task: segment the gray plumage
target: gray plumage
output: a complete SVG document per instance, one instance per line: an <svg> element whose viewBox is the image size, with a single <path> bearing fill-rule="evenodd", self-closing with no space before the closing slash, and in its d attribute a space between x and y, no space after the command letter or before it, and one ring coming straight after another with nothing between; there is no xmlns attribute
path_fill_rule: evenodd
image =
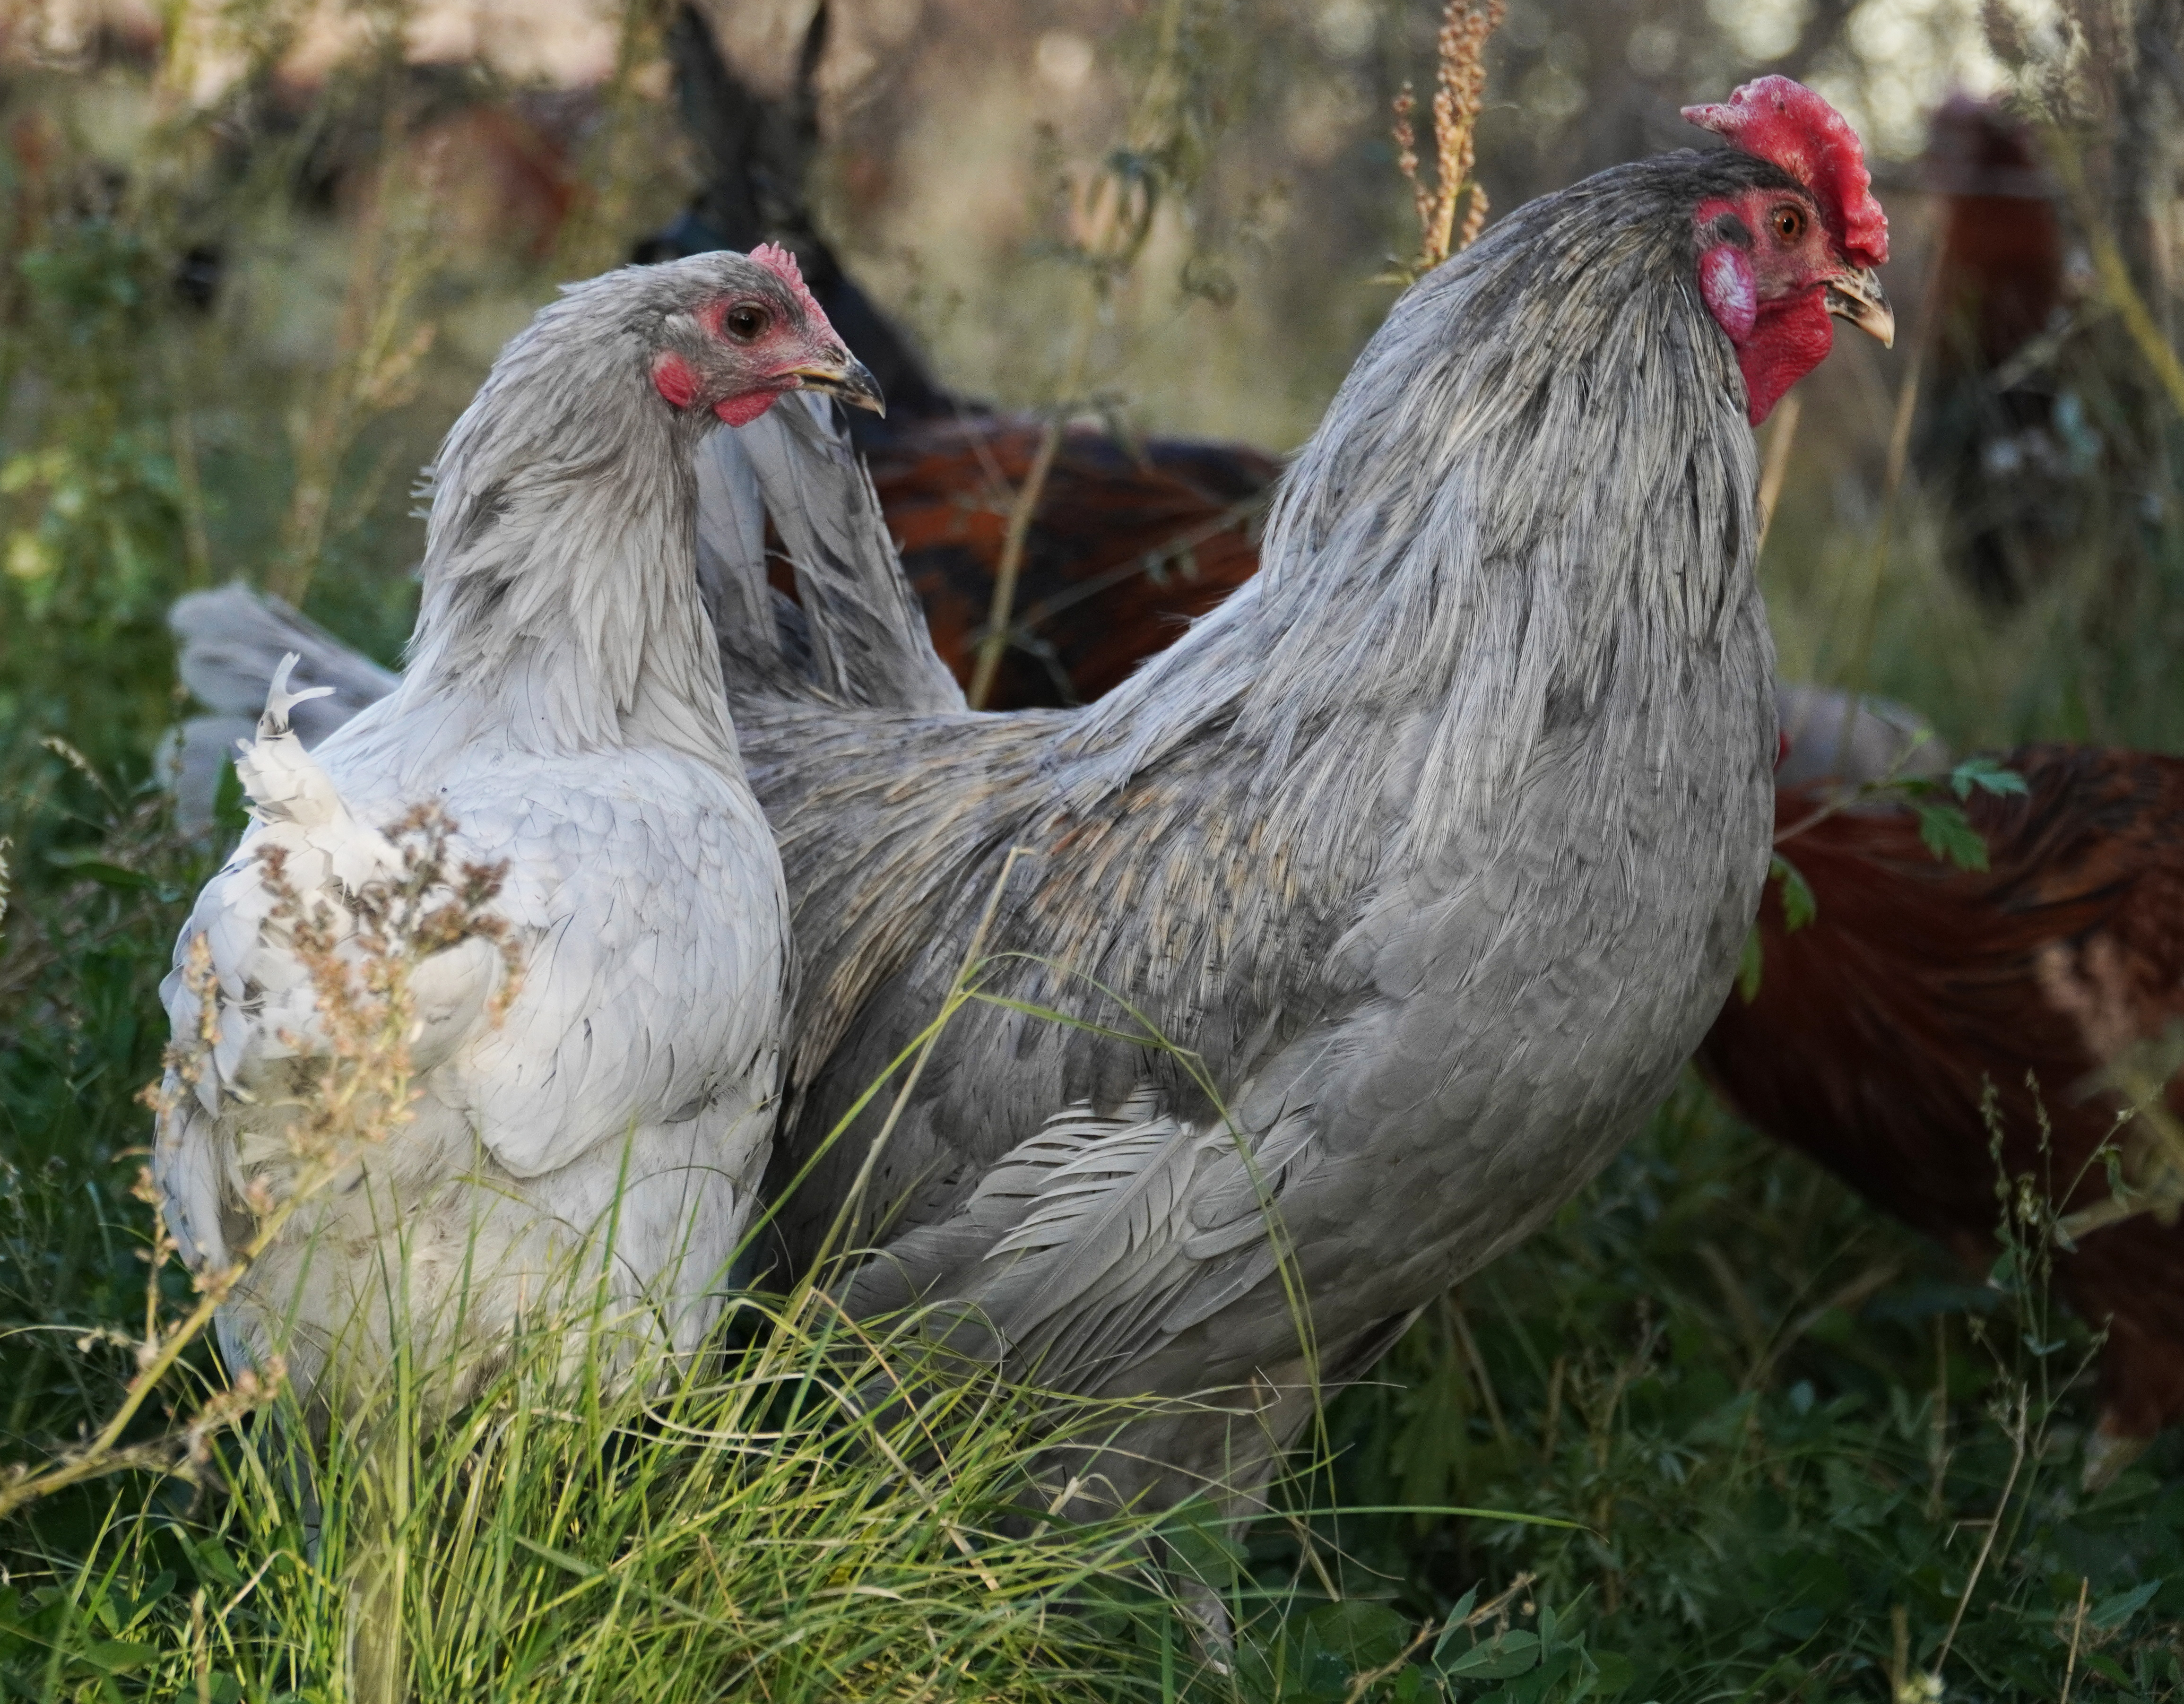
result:
<svg viewBox="0 0 2184 1704"><path fill-rule="evenodd" d="M781 842L803 969L790 1040L794 1107L771 1172L777 1189L942 1004L1012 846L1027 848L995 914L983 990L943 1036L875 1169L855 1237L878 1251L844 1282L860 1311L930 1303L957 1344L1061 1385L1106 1394L1223 1398L1138 1427L1096 1468L1117 1495L1250 1485L1309 1414L1313 1389L1357 1375L1418 1306L1531 1230L1600 1166L1663 1095L1725 994L1767 866L1775 732L1771 647L1752 574L1755 466L1741 375L1695 289L1691 211L1706 195L1783 179L1753 159L1685 154L1615 170L1519 211L1398 302L1283 483L1256 579L1103 701L1080 712L916 712L927 670L888 713L889 681L794 692L730 689L748 762ZM793 1261L814 1254L892 1098L885 1093L825 1157L778 1220ZM1126 1000L1191 1057L1041 1019L1040 1007L1129 1032ZM1301 1333L1279 1248L1311 1320Z"/></svg>
<svg viewBox="0 0 2184 1704"><path fill-rule="evenodd" d="M1696 287L1691 211L1705 198L1790 181L1745 156L1680 154L1617 170L1519 210L1399 301L1284 482L1256 579L1107 699L1083 710L973 716L938 671L859 472L781 409L760 425L804 479L805 540L749 430L717 437L700 459L702 563L746 763L781 844L802 972L788 1036L790 1105L770 1178L777 1191L943 1004L1013 848L1027 848L994 910L982 991L941 1038L874 1169L854 1240L878 1251L839 1282L858 1310L924 1304L959 1345L1076 1389L1190 1399L1134 1427L1091 1472L1110 1495L1173 1498L1210 1481L1246 1492L1307 1418L1316 1392L1360 1374L1419 1306L1529 1232L1602 1163L1663 1095L1726 994L1768 863L1775 737L1771 647L1753 576L1756 466L1741 376ZM886 1092L823 1157L777 1221L790 1261L811 1259L894 1097ZM764 585L764 509L797 554L803 610L787 613ZM1185 1055L1139 1042L1125 1000ZM1035 1015L1051 1007L1105 1027L1075 1029Z"/></svg>
<svg viewBox="0 0 2184 1704"><path fill-rule="evenodd" d="M185 687L209 712L185 719L162 742L154 766L176 798L178 816L186 827L202 830L210 825L222 766L254 734L270 684L284 656L292 653L309 660L304 677L327 690L325 696L299 700L291 712L297 737L306 749L314 748L361 709L392 692L401 677L349 649L276 597L258 593L240 582L184 595L170 608L167 621L177 641L178 672Z"/></svg>
<svg viewBox="0 0 2184 1704"><path fill-rule="evenodd" d="M693 1348L719 1311L719 1284L751 1208L774 1124L788 960L786 901L776 851L741 765L697 572L694 449L722 415L749 415L806 382L870 387L785 261L722 253L572 286L504 350L438 457L409 669L398 679L327 648L310 625L235 587L179 606L186 681L217 711L242 705L235 675L285 651L255 738L236 760L257 821L194 907L162 992L183 1055L192 1056L204 1014L183 968L202 953L215 1024L198 1072L169 1072L152 1167L184 1256L208 1273L228 1267L294 1185L297 1128L343 1040L310 973L305 919L354 964L370 887L405 879L402 854L382 830L428 805L448 823L448 883L470 864L500 871L490 909L521 957L514 986L492 941L473 933L412 966L411 1104L280 1228L220 1307L219 1331L230 1356L260 1365L278 1353L307 1401L338 1367L352 1400L371 1389L405 1340L448 1378L435 1395L461 1396L526 1323L556 1324L561 1371L575 1376L594 1343L610 1369L649 1344ZM374 700L308 753L315 703L344 710ZM309 649L316 694L287 690L296 649ZM276 849L302 914L283 911L268 870Z"/></svg>
<svg viewBox="0 0 2184 1704"><path fill-rule="evenodd" d="M867 472L845 438L833 428L829 404L805 398L720 439L698 458L699 573L722 646L723 665L743 696L791 694L836 704L937 712L965 708L961 689L933 649L916 597L895 563L891 539ZM771 518L794 572L799 599L792 604L767 586L764 534Z"/></svg>

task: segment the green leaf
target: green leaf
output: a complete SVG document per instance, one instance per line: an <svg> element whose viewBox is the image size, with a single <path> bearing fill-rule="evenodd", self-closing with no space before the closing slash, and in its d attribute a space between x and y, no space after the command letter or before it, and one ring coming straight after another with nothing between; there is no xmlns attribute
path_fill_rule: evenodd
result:
<svg viewBox="0 0 2184 1704"><path fill-rule="evenodd" d="M1747 1005L1756 1000L1761 983L1763 949L1756 922L1748 931L1741 953L1736 981L1737 991Z"/></svg>
<svg viewBox="0 0 2184 1704"><path fill-rule="evenodd" d="M1808 883L1792 863L1777 853L1771 860L1769 878L1781 883L1781 899L1786 931L1793 933L1810 923L1817 915L1817 901Z"/></svg>
<svg viewBox="0 0 2184 1704"><path fill-rule="evenodd" d="M107 887L120 890L139 891L156 889L159 885L155 878L103 860L92 852L56 851L47 854L48 862Z"/></svg>
<svg viewBox="0 0 2184 1704"><path fill-rule="evenodd" d="M1476 1646L1440 1666L1443 1673L1451 1679L1496 1679L1518 1676L1534 1668L1540 1660L1540 1641L1536 1634L1516 1629L1488 1643Z"/></svg>
<svg viewBox="0 0 2184 1704"><path fill-rule="evenodd" d="M1596 1695L1604 1698L1616 1696L1629 1689L1635 1679L1635 1667L1630 1659L1617 1651L1599 1651L1590 1653L1597 1671L1594 1685Z"/></svg>
<svg viewBox="0 0 2184 1704"><path fill-rule="evenodd" d="M1956 805L1916 804L1912 806L1918 818L1922 842L1936 858L1968 871L1985 871L1989 867L1984 838L1974 828L1963 810Z"/></svg>
<svg viewBox="0 0 2184 1704"><path fill-rule="evenodd" d="M1286 1630L1279 1640L1283 1653L1279 1666L1288 1679L1279 1696L1283 1700L1312 1701L1312 1704L1341 1704L1350 1690L1351 1670L1341 1652L1329 1649L1314 1629L1307 1623L1300 1635Z"/></svg>
<svg viewBox="0 0 2184 1704"><path fill-rule="evenodd" d="M161 1654L159 1647L133 1641L111 1640L91 1641L69 1654L108 1674L119 1674L143 1666Z"/></svg>
<svg viewBox="0 0 2184 1704"><path fill-rule="evenodd" d="M1352 1673L1380 1667L1402 1651L1410 1637L1410 1626L1405 1618L1384 1603L1351 1599L1321 1606L1311 1612L1306 1621L1325 1649L1340 1654Z"/></svg>
<svg viewBox="0 0 2184 1704"><path fill-rule="evenodd" d="M2094 1627L2104 1629L2117 1627L2147 1605L2161 1588L2164 1581L2156 1579L2130 1590L2103 1600L2089 1612L2088 1619Z"/></svg>
<svg viewBox="0 0 2184 1704"><path fill-rule="evenodd" d="M1952 770L1948 782L1958 799L1966 799L1975 788L1996 795L2026 795L2028 789L2022 775L2004 767L1991 756L1969 758Z"/></svg>
<svg viewBox="0 0 2184 1704"><path fill-rule="evenodd" d="M1469 1631L1463 1623L1475 1607L1479 1589L1474 1585L1461 1597L1449 1612L1446 1624L1434 1646L1430 1661L1436 1666L1441 1666L1451 1653L1471 1648L1464 1641Z"/></svg>
<svg viewBox="0 0 2184 1704"><path fill-rule="evenodd" d="M1195 1499L1176 1507L1161 1533L1178 1570L1203 1584L1219 1588L1236 1579L1244 1558L1244 1551L1231 1535L1228 1521L1205 1501Z"/></svg>

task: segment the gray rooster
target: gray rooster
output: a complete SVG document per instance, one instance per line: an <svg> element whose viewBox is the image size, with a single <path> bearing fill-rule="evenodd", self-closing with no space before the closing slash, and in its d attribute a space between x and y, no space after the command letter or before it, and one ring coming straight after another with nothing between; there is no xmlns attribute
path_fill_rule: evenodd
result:
<svg viewBox="0 0 2184 1704"><path fill-rule="evenodd" d="M1398 302L1283 483L1256 578L1114 693L1084 711L971 716L882 571L803 573L811 688L764 610L755 543L716 537L732 701L754 780L780 838L802 968L788 1072L797 1100L775 1150L772 1189L811 1167L777 1221L792 1262L811 1261L846 1202L850 1245L876 1250L841 1282L858 1311L924 1305L954 1345L1056 1386L1116 1395L1185 1398L1082 1470L1121 1498L1248 1489L1305 1423L1316 1395L1362 1373L1421 1305L1530 1231L1596 1171L1662 1097L1726 994L1769 861L1776 738L1771 646L1755 578L1754 422L1829 349L1834 314L1888 339L1893 328L1873 273L1887 242L1855 136L1819 96L1774 77L1689 115L1736 146L1617 168L1519 210ZM929 1022L974 954L978 987L903 1095L883 1092L829 1148L827 1136ZM802 504L813 529L858 497L851 468L830 498L767 480L776 510ZM854 526L828 552L789 541L801 564L860 555Z"/></svg>
<svg viewBox="0 0 2184 1704"><path fill-rule="evenodd" d="M922 1304L955 1345L1067 1389L1176 1400L1078 1468L1088 1499L1248 1493L1303 1425L1317 1395L1361 1373L1421 1305L1528 1233L1598 1167L1664 1093L1727 993L1769 858L1776 735L1771 648L1756 582L1755 424L1830 348L1833 315L1888 340L1892 326L1875 277L1887 240L1855 135L1817 95L1772 77L1689 115L1735 146L1619 167L1520 209L1400 300L1284 481L1257 577L1108 698L1083 710L973 716L933 651L861 469L800 407L715 439L700 459L700 549L745 760L781 844L801 969L773 1179L787 1259L808 1267L847 1207L845 1248L871 1250L837 1281L859 1311ZM978 991L916 1072L827 1139L929 1023L974 955ZM797 565L800 608L783 609L763 582L769 517ZM192 649L246 610L198 608Z"/></svg>

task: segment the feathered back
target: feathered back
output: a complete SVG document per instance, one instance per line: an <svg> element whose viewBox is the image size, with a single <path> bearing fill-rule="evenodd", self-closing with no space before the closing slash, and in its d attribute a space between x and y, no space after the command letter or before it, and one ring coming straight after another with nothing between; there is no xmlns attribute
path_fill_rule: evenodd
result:
<svg viewBox="0 0 2184 1704"><path fill-rule="evenodd" d="M1811 1154L1918 1228L1951 1241L1984 1239L1994 1223L1993 1174L1981 1108L1991 1084L2003 1121L2008 1168L2067 1180L2077 1176L2111 1127L2111 1104L2077 1091L2105 1060L2085 1020L2106 1021L2110 1050L2158 1033L2184 1011L2184 935L2174 925L2184 873L2172 849L2184 840L2184 764L2164 757L2064 746L2032 746L2003 759L2028 781L2027 797L1972 796L1965 808L1986 841L1990 868L1965 871L1934 858L1909 809L1884 803L1822 817L1780 846L1817 896L1817 916L1796 932L1786 929L1778 887L1770 887L1758 918L1763 972L1755 1000L1731 995L1698 1055L1702 1068L1752 1123ZM1784 827L1808 820L1831 794L1818 783L1783 791L1776 811ZM2053 1159L2038 1153L2040 1117L2028 1072L2055 1133ZM2081 1186L2089 1198L2105 1193L2105 1178L2094 1167Z"/></svg>
<svg viewBox="0 0 2184 1704"><path fill-rule="evenodd" d="M804 966L791 1078L862 1086L883 1066L911 1011L930 1017L1013 844L1031 848L997 914L990 944L1026 955L994 972L992 986L1028 1003L1086 1010L1095 984L1125 993L1223 1081L1351 1000L1360 963L1398 939L1425 966L1483 949L1435 939L1454 919L1558 905L1530 844L1558 811L1592 819L1622 790L1649 814L1669 772L1737 814L1722 883L1740 893L1763 870L1763 820L1745 823L1774 755L1769 648L1752 574L1757 464L1733 349L1697 295L1691 213L1702 200L1752 183L1788 184L1774 166L1738 155L1684 153L1615 170L1519 211L1399 302L1283 482L1256 578L1103 700L1081 711L944 719L838 717L756 698L737 711L755 783L780 833ZM1198 1092L1165 1061L985 1011L957 1017L928 1081L948 1075L945 1143L996 1152L1071 1098L1112 1107L1140 1072L1170 1079L1173 1105L1194 1112ZM992 1058L1011 1059L1010 1097L971 1091ZM807 1140L841 1111L833 1089L801 1117ZM1549 773L1543 794L1509 810L1519 779ZM834 897L853 870L856 902Z"/></svg>

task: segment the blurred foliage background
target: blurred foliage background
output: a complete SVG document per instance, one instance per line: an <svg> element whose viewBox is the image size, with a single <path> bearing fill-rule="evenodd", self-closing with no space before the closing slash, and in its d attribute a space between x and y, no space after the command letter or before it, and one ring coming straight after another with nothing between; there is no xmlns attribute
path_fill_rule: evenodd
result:
<svg viewBox="0 0 2184 1704"><path fill-rule="evenodd" d="M142 1309L144 1210L127 1192L164 1027L150 994L209 851L174 829L153 781L160 737L181 710L161 615L180 591L238 576L279 592L382 660L396 661L414 610L414 482L501 343L561 281L621 262L701 192L705 164L678 120L665 45L678 14L667 0L0 0L0 1459L24 1459L78 1435L129 1371L101 1329ZM1373 1384L1341 1401L1293 1491L1298 1508L1462 1503L1563 1517L1583 1531L1386 1513L1269 1520L1232 1562L1267 1605L1234 1683L1253 1696L1815 1698L1964 1697L2184 1696L2184 1456L2170 1439L2097 1498L2075 1490L2086 1329L2051 1312L2035 1256L1985 1284L1728 1120L1692 1088L1553 1228L1427 1317ZM2143 330L2174 348L2184 24L2170 0L1514 0L1494 44L1479 175L1497 209L1690 136L1676 109L1765 70L1814 82L1862 130L1895 228L1896 351L1848 339L1769 430L1787 474L1762 566L1786 673L1901 698L1961 749L2051 735L2184 749L2184 541L2174 394ZM820 147L804 192L844 263L957 391L1015 407L1071 403L1128 427L1295 446L1391 300L1388 261L1415 244L1387 119L1405 80L1429 81L1437 9L1424 0L836 0L816 78ZM170 1489L58 1503L0 1536L0 1686L22 1696L214 1691L162 1662L199 1564L109 1548L117 1522L202 1534L208 1506ZM1147 244L1096 296L1071 256L1086 187L1117 151L1161 192ZM708 0L698 14L738 74L765 92L790 90L811 0ZM1397 1660L1415 1624L1514 1590L1498 1612L1517 1654L1429 1681Z"/></svg>

